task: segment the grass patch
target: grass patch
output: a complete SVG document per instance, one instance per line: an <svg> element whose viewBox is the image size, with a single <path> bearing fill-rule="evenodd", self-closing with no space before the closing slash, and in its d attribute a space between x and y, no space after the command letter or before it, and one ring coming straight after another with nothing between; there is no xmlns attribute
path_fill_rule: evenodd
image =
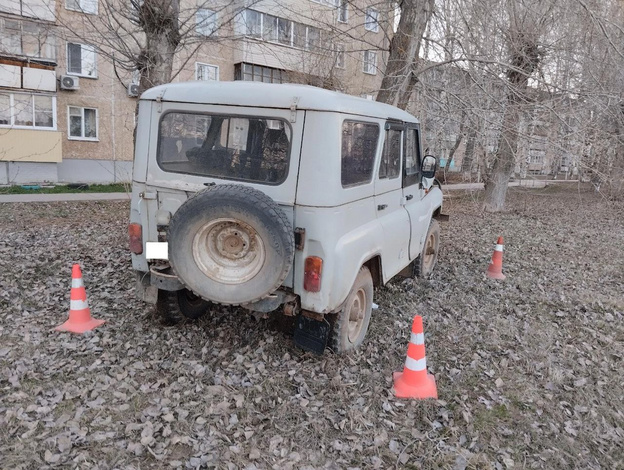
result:
<svg viewBox="0 0 624 470"><path fill-rule="evenodd" d="M0 188L0 194L47 194L70 193L107 193L128 192L131 187L127 184L95 184L91 185L65 185L47 186L43 187L38 185L11 186Z"/></svg>

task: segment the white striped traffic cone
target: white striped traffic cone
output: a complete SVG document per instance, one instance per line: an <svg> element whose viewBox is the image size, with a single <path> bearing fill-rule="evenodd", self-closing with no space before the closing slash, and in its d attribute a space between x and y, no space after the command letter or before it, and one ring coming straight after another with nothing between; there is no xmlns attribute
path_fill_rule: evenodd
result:
<svg viewBox="0 0 624 470"><path fill-rule="evenodd" d="M506 277L502 272L503 253L504 247L503 237L499 236L493 254L491 262L488 268L486 273L487 277L494 279L504 280Z"/></svg>
<svg viewBox="0 0 624 470"><path fill-rule="evenodd" d="M421 316L416 315L414 318L410 340L408 347L406 360L403 372L395 372L393 375L395 396L399 398L413 398L420 399L433 398L437 399L437 389L434 376L427 373L423 325Z"/></svg>
<svg viewBox="0 0 624 470"><path fill-rule="evenodd" d="M70 306L69 319L61 325L55 328L58 331L67 331L77 333L83 333L91 330L105 322L104 320L100 320L92 319L90 313L86 296L86 291L83 282L81 270L79 264L74 264L72 270L72 283L70 299Z"/></svg>

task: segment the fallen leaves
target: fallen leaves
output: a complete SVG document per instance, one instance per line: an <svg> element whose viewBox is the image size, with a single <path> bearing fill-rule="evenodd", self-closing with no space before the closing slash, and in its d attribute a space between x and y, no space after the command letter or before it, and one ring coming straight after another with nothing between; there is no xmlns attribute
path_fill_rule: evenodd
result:
<svg viewBox="0 0 624 470"><path fill-rule="evenodd" d="M624 265L622 250L603 255L605 247L624 246L623 213L591 194L582 193L583 205L567 196L545 198L538 192L512 191L509 212L485 219L470 200L447 200L452 219L443 225L439 269L430 280L397 280L375 291L376 309L367 340L361 349L341 358L330 353L320 358L297 350L288 337L235 308L217 307L204 319L165 329L151 320L151 309L135 298L130 260L126 248L127 202L0 205L0 271L0 453L7 468L102 466L108 468L272 468L283 469L358 468L615 468L622 463L624 437L622 408L623 273L611 266ZM428 367L436 376L441 401L416 402L394 399L390 376L403 365L412 316L417 313L424 317ZM93 315L108 322L87 335L61 334L50 330L64 321L68 310L71 263L80 262ZM490 281L484 275L497 234L505 235L504 271L508 277L505 282ZM609 232L595 220L613 220Z"/></svg>

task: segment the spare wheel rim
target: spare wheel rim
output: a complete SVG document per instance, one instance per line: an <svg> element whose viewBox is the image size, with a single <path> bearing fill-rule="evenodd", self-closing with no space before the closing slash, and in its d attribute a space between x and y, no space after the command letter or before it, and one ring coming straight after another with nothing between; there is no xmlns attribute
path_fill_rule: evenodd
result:
<svg viewBox="0 0 624 470"><path fill-rule="evenodd" d="M364 288L359 288L355 294L348 311L348 340L352 343L356 342L361 332L364 323L364 319L366 311L366 293Z"/></svg>
<svg viewBox="0 0 624 470"><path fill-rule="evenodd" d="M266 254L264 244L257 231L250 225L234 218L218 218L208 222L201 227L193 238L192 247L194 259L199 269L209 278L220 283L232 285L245 283L257 275L265 264Z"/></svg>

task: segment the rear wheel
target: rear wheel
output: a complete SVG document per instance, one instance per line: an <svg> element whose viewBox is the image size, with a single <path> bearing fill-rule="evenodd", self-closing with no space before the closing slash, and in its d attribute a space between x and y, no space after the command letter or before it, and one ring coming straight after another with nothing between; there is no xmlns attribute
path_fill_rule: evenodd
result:
<svg viewBox="0 0 624 470"><path fill-rule="evenodd" d="M206 301L192 292L186 289L182 289L177 292L177 298L180 311L183 316L189 319L194 320L198 319L207 313L207 312L210 307L210 302Z"/></svg>
<svg viewBox="0 0 624 470"><path fill-rule="evenodd" d="M373 281L368 267L362 267L359 272L356 278L353 286L347 298L340 311L337 312L330 338L330 344L335 353L343 353L354 349L362 343L366 335L369 325L371 316L373 299Z"/></svg>
<svg viewBox="0 0 624 470"><path fill-rule="evenodd" d="M155 308L156 319L164 326L173 326L181 322L185 318L180 308L178 300L178 292L172 291L158 290L157 302Z"/></svg>

